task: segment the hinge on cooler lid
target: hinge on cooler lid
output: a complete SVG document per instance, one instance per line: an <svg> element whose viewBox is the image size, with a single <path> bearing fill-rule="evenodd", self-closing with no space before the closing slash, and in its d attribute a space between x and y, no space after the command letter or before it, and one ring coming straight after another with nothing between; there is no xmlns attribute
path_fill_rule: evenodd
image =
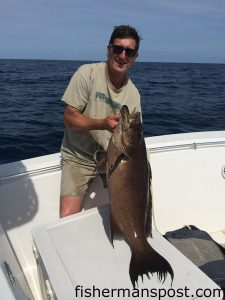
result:
<svg viewBox="0 0 225 300"><path fill-rule="evenodd" d="M39 254L37 249L35 245L33 245L32 248L33 253L36 260L37 264L39 264Z"/></svg>
<svg viewBox="0 0 225 300"><path fill-rule="evenodd" d="M7 273L7 275L11 284L12 287L15 287L16 285L16 281L14 276L9 265L5 260L4 262L4 266Z"/></svg>
<svg viewBox="0 0 225 300"><path fill-rule="evenodd" d="M49 300L54 300L54 294L53 294L51 286L49 280L46 279L45 281L46 287L47 296Z"/></svg>

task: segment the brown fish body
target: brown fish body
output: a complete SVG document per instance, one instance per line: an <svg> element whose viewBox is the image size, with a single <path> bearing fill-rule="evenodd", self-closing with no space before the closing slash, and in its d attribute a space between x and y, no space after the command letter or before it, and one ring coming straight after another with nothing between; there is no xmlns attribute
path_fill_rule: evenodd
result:
<svg viewBox="0 0 225 300"><path fill-rule="evenodd" d="M134 287L139 275L157 272L159 279L165 279L168 271L173 279L173 272L171 267L167 261L154 250L147 242L147 237L151 235L151 216L152 206L150 185L151 181L151 170L148 162L146 149L140 117L140 113L135 113L130 115L127 106L123 106L121 110L121 116L119 124L111 138L107 152L107 181L110 199L110 218L111 236L112 242L115 237L123 237L128 243L131 249L132 255L130 265L130 278Z"/></svg>
<svg viewBox="0 0 225 300"><path fill-rule="evenodd" d="M133 159L122 158L113 171L108 181L108 187L110 198L110 212L115 221L121 234L124 235L133 246L138 245L137 240L143 240L143 236L145 239L145 228L147 215L146 210L146 206L151 203L148 195L149 191L148 189L149 185L148 164L146 158L146 152L143 144L141 145L135 158Z"/></svg>

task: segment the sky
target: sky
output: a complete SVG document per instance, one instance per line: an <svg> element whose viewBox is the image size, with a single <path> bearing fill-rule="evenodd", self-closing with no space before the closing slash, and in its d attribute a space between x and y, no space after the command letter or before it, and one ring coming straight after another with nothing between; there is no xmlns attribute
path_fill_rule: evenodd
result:
<svg viewBox="0 0 225 300"><path fill-rule="evenodd" d="M105 60L107 45L114 26L122 24L129 24L135 27L143 38L141 42L138 61L159 62L182 62L205 63L225 63L225 0L113 0L0 0L0 58L80 60Z"/></svg>

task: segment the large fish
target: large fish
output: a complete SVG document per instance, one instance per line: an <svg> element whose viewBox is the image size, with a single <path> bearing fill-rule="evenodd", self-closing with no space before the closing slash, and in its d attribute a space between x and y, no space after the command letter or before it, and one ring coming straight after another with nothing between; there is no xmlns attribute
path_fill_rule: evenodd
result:
<svg viewBox="0 0 225 300"><path fill-rule="evenodd" d="M121 115L119 123L112 136L107 150L106 165L105 165L108 189L110 200L110 222L112 245L114 238L123 238L129 245L132 253L129 270L130 278L134 288L137 282L139 274L143 278L144 273L148 276L156 272L159 280L164 282L168 272L173 280L174 273L169 263L148 244L147 237L151 236L152 226L152 202L150 184L151 186L151 169L147 157L147 153L143 133L143 129L139 112L130 114L127 106L124 105L121 110Z"/></svg>

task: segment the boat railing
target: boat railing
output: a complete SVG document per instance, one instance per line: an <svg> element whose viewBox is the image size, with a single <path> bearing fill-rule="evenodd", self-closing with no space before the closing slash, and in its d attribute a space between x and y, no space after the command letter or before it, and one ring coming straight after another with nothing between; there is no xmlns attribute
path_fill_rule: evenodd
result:
<svg viewBox="0 0 225 300"><path fill-rule="evenodd" d="M225 147L225 141L213 141L209 142L196 142L181 144L176 144L161 146L152 146L151 148L151 144L148 148L149 154L154 153L168 151L172 151L185 150L185 149L189 150L191 149L196 150L202 148L221 147Z"/></svg>

